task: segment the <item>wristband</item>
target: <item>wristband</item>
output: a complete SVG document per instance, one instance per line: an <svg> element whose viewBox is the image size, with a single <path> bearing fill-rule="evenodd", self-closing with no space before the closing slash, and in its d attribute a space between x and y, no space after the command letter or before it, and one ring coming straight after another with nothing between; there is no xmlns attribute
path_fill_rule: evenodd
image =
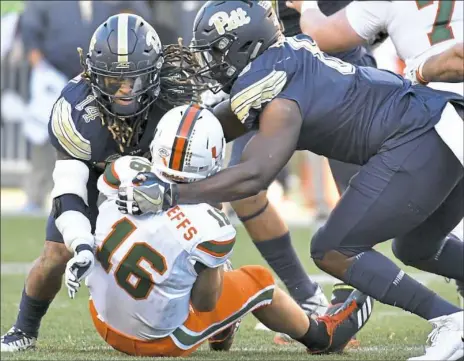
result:
<svg viewBox="0 0 464 361"><path fill-rule="evenodd" d="M425 79L422 73L423 67L425 63L425 61L421 63L416 71L416 78L419 83L423 85L427 85L429 82L425 80Z"/></svg>

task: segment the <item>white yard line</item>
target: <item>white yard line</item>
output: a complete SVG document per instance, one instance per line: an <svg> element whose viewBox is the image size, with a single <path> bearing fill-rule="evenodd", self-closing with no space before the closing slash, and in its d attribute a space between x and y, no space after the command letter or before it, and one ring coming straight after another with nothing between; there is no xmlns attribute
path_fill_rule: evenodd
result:
<svg viewBox="0 0 464 361"><path fill-rule="evenodd" d="M27 274L31 267L33 263L23 262L2 262L1 265L1 275L23 275ZM438 280L443 279L443 277L423 272L419 272L415 273L409 273L410 276L416 280L422 283L427 283ZM325 274L318 274L314 275L308 275L313 281L322 284L333 284L340 281L332 276Z"/></svg>

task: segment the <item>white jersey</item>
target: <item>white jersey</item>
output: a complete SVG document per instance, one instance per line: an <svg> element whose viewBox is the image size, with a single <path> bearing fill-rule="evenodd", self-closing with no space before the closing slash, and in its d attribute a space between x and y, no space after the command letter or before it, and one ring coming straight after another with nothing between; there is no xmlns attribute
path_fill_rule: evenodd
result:
<svg viewBox="0 0 464 361"><path fill-rule="evenodd" d="M463 41L464 27L463 23L464 11L462 0L418 0L414 1L353 1L346 8L347 17L353 29L364 39L370 40L380 31L387 31L396 49L398 56L406 62L406 72L419 66L421 62L433 55L443 52L458 43ZM439 83L431 83L430 86L437 89L453 91L463 95L463 84Z"/></svg>
<svg viewBox="0 0 464 361"><path fill-rule="evenodd" d="M99 317L107 324L120 332L139 339L146 340L167 336L184 323L189 313L191 290L197 277L194 265L199 262L210 268L222 266L232 254L236 231L222 212L206 204L178 206L157 215L132 216L124 215L119 212L110 188L104 174L98 184L109 198L100 205L96 229L97 256L98 262L86 282ZM132 163L132 167L139 168L133 161L148 165L147 160L137 157L124 157L117 160L112 167L112 178L108 181L132 179L139 171L128 169L127 165ZM125 172L124 176L117 170Z"/></svg>

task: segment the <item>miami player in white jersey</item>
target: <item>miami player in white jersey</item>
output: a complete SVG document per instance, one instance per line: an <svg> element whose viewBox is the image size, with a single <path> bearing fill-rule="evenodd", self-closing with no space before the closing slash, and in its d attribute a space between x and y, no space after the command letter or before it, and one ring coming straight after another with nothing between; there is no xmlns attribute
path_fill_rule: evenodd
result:
<svg viewBox="0 0 464 361"><path fill-rule="evenodd" d="M226 344L223 350L229 349L239 320L251 311L260 321L271 329L288 334L307 347L310 352L321 353L341 350L370 317L371 299L355 292L335 314L318 317L316 321L307 316L291 297L276 286L270 271L260 266L246 266L223 273L233 250L236 232L224 213L208 204L180 205L161 213L138 216L120 213L116 204L118 188L130 183L139 172L151 170L168 182L192 182L213 175L221 169L225 146L222 128L218 120L207 110L193 104L172 109L160 120L150 147L152 162L140 157L124 156L111 163L97 182L100 195L99 214L95 233L97 264L86 280L91 295L90 310L95 327L103 339L114 348L127 354L142 356L187 356L208 339L212 349L220 349L215 344ZM73 296L78 288L78 284L67 284ZM357 314L364 306L364 318Z"/></svg>

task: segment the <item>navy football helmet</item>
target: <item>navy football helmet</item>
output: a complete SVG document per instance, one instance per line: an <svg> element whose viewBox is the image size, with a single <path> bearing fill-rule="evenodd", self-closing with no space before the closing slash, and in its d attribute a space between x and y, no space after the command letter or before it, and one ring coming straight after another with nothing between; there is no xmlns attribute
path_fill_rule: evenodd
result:
<svg viewBox="0 0 464 361"><path fill-rule="evenodd" d="M85 63L86 70L90 76L90 83L97 101L107 114L121 118L133 117L141 114L148 109L158 96L160 87L159 73L163 63L162 46L157 33L153 27L140 16L122 13L109 18L97 28L92 37Z"/></svg>
<svg viewBox="0 0 464 361"><path fill-rule="evenodd" d="M197 55L198 62L203 66L199 74L204 78L217 82L218 86L211 86L211 91L216 93L222 90L229 92L233 83L243 69L252 61L282 37L281 27L270 1L208 1L199 11L194 22L193 31L193 39L190 46L191 50Z"/></svg>

